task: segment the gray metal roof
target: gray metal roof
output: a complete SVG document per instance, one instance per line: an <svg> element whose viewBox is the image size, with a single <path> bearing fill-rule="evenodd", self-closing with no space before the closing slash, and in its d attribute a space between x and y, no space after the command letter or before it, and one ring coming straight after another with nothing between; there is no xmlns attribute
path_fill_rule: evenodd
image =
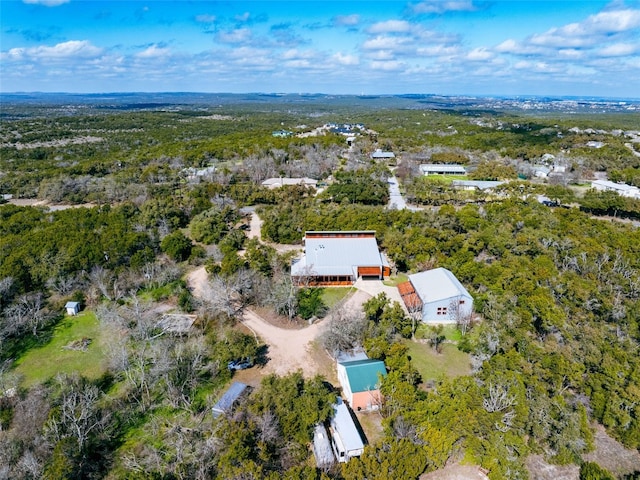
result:
<svg viewBox="0 0 640 480"><path fill-rule="evenodd" d="M334 416L331 421L335 433L339 435L342 444L347 452L363 448L364 447L364 443L347 407L339 396L335 405L334 403Z"/></svg>
<svg viewBox="0 0 640 480"><path fill-rule="evenodd" d="M249 386L245 384L240 382L235 381L231 385L218 401L212 408L215 417L228 412L232 409L234 404L240 397L245 391Z"/></svg>
<svg viewBox="0 0 640 480"><path fill-rule="evenodd" d="M484 190L494 188L505 183L504 181L485 181L463 180L452 180L452 186L457 187L472 187L476 188L480 190Z"/></svg>
<svg viewBox="0 0 640 480"><path fill-rule="evenodd" d="M335 457L332 449L331 444L326 428L321 424L317 424L314 429L313 450L318 468L322 468L330 466L335 462Z"/></svg>
<svg viewBox="0 0 640 480"><path fill-rule="evenodd" d="M350 275L357 276L357 266L382 266L388 264L380 253L375 237L357 237L353 238L335 237L324 237L322 238L307 238L305 242L305 256L293 263L291 271L291 276L306 275Z"/></svg>
<svg viewBox="0 0 640 480"><path fill-rule="evenodd" d="M444 268L437 268L435 269L426 271L415 274L409 275L409 279L423 302L425 303L463 296L473 298L455 276L452 272Z"/></svg>

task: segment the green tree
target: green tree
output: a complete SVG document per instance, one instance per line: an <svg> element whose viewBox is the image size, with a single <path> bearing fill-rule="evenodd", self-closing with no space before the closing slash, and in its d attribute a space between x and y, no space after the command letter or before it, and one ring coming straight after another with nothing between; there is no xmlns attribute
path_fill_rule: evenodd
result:
<svg viewBox="0 0 640 480"><path fill-rule="evenodd" d="M171 258L176 261L183 261L189 259L193 245L190 239L185 236L182 232L178 230L166 236L162 241L160 245L163 252L167 254Z"/></svg>
<svg viewBox="0 0 640 480"><path fill-rule="evenodd" d="M615 480L615 477L609 472L605 469L601 467L595 462L584 462L580 467L580 480Z"/></svg>

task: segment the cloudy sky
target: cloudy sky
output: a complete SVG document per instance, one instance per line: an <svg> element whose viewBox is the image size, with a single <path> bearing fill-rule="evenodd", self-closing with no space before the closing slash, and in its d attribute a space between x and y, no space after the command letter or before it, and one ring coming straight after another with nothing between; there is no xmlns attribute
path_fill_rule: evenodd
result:
<svg viewBox="0 0 640 480"><path fill-rule="evenodd" d="M640 0L562 0L556 1L528 0L290 1L183 1L0 0L0 92L33 91L79 92L170 91L225 92L310 92L357 94L418 93L489 95L569 95L640 98Z"/></svg>

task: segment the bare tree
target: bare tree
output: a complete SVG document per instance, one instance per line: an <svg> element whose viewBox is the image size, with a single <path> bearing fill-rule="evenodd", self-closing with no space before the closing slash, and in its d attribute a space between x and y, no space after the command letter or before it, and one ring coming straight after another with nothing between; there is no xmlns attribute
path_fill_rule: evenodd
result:
<svg viewBox="0 0 640 480"><path fill-rule="evenodd" d="M245 269L240 269L239 271L229 276L214 275L203 295L203 299L205 308L215 314L222 314L229 318L241 313L242 311L253 298L255 282L255 272Z"/></svg>
<svg viewBox="0 0 640 480"><path fill-rule="evenodd" d="M49 289L54 291L60 295L67 295L73 291L80 283L79 279L77 275L65 275L61 274L50 278L46 281L46 285Z"/></svg>
<svg viewBox="0 0 640 480"><path fill-rule="evenodd" d="M503 413L501 422L496 422L495 428L504 433L510 429L516 414L514 408L517 404L517 400L515 396L510 394L507 386L500 384L489 384L488 389L488 396L483 397L483 407L488 413L501 412Z"/></svg>
<svg viewBox="0 0 640 480"><path fill-rule="evenodd" d="M100 266L95 266L89 274L89 279L92 285L96 287L104 297L109 300L113 300L117 299L115 293L119 292L117 279L115 277L112 272Z"/></svg>
<svg viewBox="0 0 640 480"><path fill-rule="evenodd" d="M328 320L327 325L320 338L323 347L330 352L334 356L343 351L348 351L362 346L364 338L364 333L367 325L367 321L362 312L358 312L345 309L343 305L338 305L327 316Z"/></svg>
<svg viewBox="0 0 640 480"><path fill-rule="evenodd" d="M36 336L40 328L50 317L49 313L44 307L44 299L41 292L22 295L11 305L6 309L5 313L11 324L15 332L25 329L29 329L34 336Z"/></svg>
<svg viewBox="0 0 640 480"><path fill-rule="evenodd" d="M174 408L183 408L190 411L190 407L193 393L198 385L200 376L207 370L206 351L206 346L204 337L195 337L183 342L179 341L173 342L170 348L162 349L167 353L168 367L164 371L162 376L167 389L168 399L171 404Z"/></svg>
<svg viewBox="0 0 640 480"><path fill-rule="evenodd" d="M0 310L5 304L9 303L10 299L12 298L14 281L12 277L5 277L0 280Z"/></svg>
<svg viewBox="0 0 640 480"><path fill-rule="evenodd" d="M463 336L467 333L472 324L473 317L471 312L467 312L461 305L459 299L455 299L450 302L448 311L450 318L454 320L457 327Z"/></svg>
<svg viewBox="0 0 640 480"><path fill-rule="evenodd" d="M274 275L274 284L269 294L267 302L274 307L277 312L286 316L290 321L294 319L297 313L297 293L298 289L293 283L290 275L285 273L284 274Z"/></svg>
<svg viewBox="0 0 640 480"><path fill-rule="evenodd" d="M91 435L105 426L107 418L97 405L103 393L96 386L84 383L77 377L58 376L57 380L63 390L60 402L60 414L49 421L47 425L47 430L57 442L63 438L73 438L77 443L78 449L82 451Z"/></svg>
<svg viewBox="0 0 640 480"><path fill-rule="evenodd" d="M417 324L422 321L423 317L423 305L417 294L413 294L415 295L410 295L404 299L408 314L412 321L412 339L415 340L415 333L417 328Z"/></svg>

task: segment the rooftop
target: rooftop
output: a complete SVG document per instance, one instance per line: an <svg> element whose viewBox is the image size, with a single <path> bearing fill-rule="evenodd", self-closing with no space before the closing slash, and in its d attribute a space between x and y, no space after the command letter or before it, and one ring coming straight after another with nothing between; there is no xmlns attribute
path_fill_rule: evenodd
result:
<svg viewBox="0 0 640 480"><path fill-rule="evenodd" d="M331 422L334 429L338 434L346 451L351 451L361 449L364 447L364 443L347 407L339 396L335 405L334 403L334 416Z"/></svg>
<svg viewBox="0 0 640 480"><path fill-rule="evenodd" d="M340 362L345 368L352 393L365 392L371 390L376 390L379 382L379 375L384 377L387 374L384 362L380 360L369 359L344 362Z"/></svg>
<svg viewBox="0 0 640 480"><path fill-rule="evenodd" d="M415 274L409 275L409 279L423 302L427 303L440 300L457 297L461 295L471 297L471 296L465 288L459 281L452 272L444 268L438 268L426 271Z"/></svg>
<svg viewBox="0 0 640 480"><path fill-rule="evenodd" d="M212 408L215 417L228 412L232 409L234 404L242 395L248 387L246 384L235 381L231 385Z"/></svg>
<svg viewBox="0 0 640 480"><path fill-rule="evenodd" d="M367 232L335 232L335 237L313 234L318 232L308 232L305 242L305 255L292 264L291 274L295 276L302 275L357 275L357 266L376 266L387 265L387 261L380 253L375 237Z"/></svg>

